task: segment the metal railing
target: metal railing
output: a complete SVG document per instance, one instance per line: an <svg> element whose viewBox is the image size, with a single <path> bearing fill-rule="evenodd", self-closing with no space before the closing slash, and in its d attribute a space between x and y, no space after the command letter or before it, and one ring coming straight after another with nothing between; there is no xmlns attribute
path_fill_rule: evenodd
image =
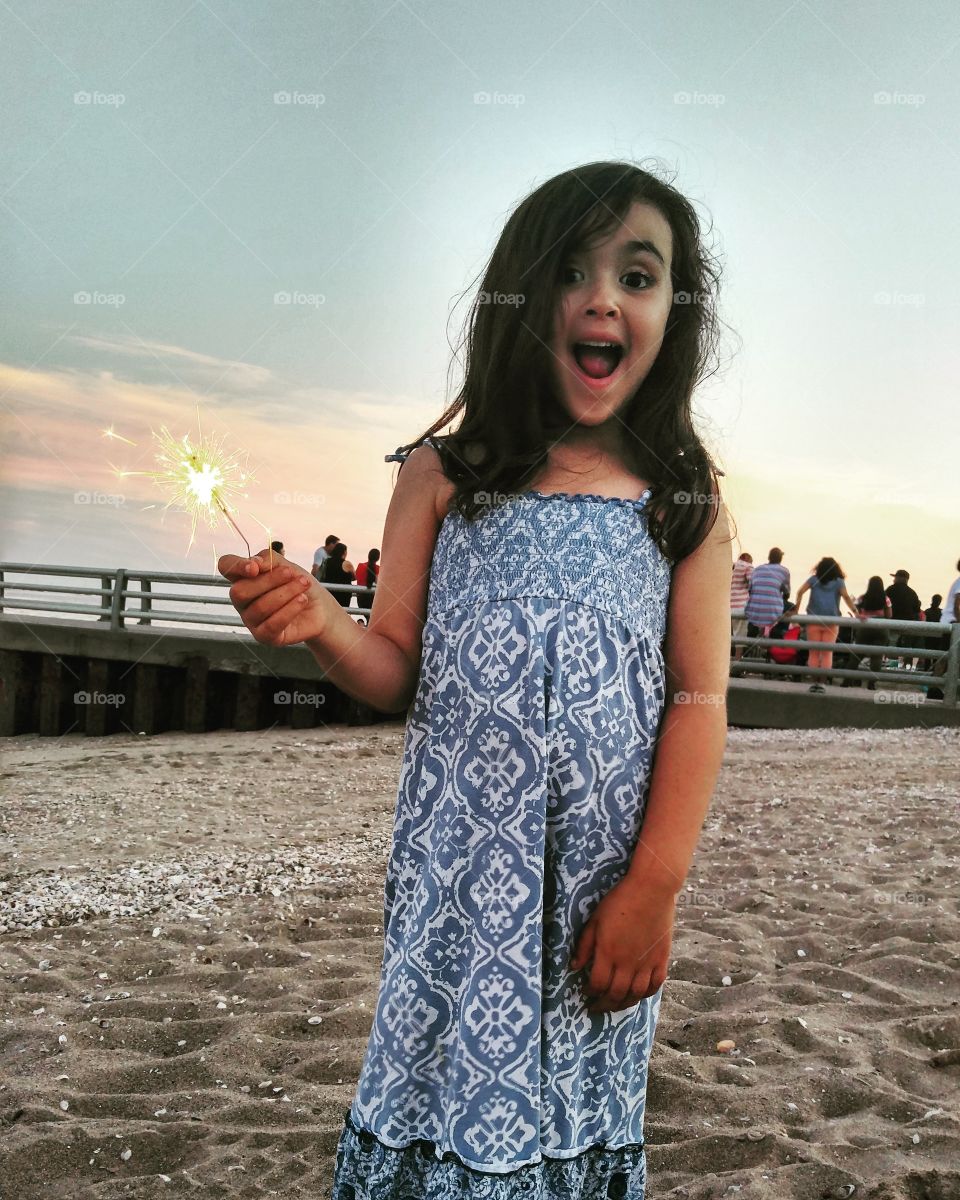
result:
<svg viewBox="0 0 960 1200"><path fill-rule="evenodd" d="M133 626L161 626L165 624L202 628L219 627L244 628L226 592L230 585L222 576L134 570L125 568L107 569L5 562L0 564L0 617L42 614L53 617L87 619L114 632ZM354 584L320 584L330 592L349 593L359 596L373 590ZM369 619L370 608L349 606L344 609L352 617ZM216 610L229 609L227 614Z"/></svg>
<svg viewBox="0 0 960 1200"><path fill-rule="evenodd" d="M226 592L230 584L220 576L211 575L0 562L0 618L38 613L52 617L89 619L93 624L115 632L130 627L171 625L200 628L244 628ZM819 679L828 677L915 689L940 688L945 706L957 707L960 670L960 621L950 625L871 618L863 621L850 617L825 618L791 613L789 624L831 624L909 634L912 644L949 634L949 647L922 645L894 646L852 641L828 643L765 637L731 637L732 645L745 647L744 657L731 659L730 674ZM771 661L768 650L778 646L800 651L823 650L854 655L855 666L825 668ZM932 663L948 660L943 675L883 666L882 660L916 659ZM333 593L365 594L372 590L356 584L320 584ZM351 606L344 609L353 618L368 619L371 609ZM860 667L860 660L880 657L882 670Z"/></svg>
<svg viewBox="0 0 960 1200"><path fill-rule="evenodd" d="M920 689L917 695L932 688L942 691L944 705L957 707L960 675L960 621L947 625L933 622L896 620L884 618L823 617L792 612L765 629L786 621L790 625L831 625L908 635L909 645L897 644L898 638L880 643L858 642L855 634L849 642L832 642L752 636L731 636L732 645L745 647L743 657L731 659L731 675L758 674L764 676L821 679L828 678ZM853 656L854 666L812 667L791 662L775 662L768 653L769 647L783 647L798 651L832 651L835 657L840 654ZM895 664L915 659L932 664L947 660L944 674L903 668ZM880 662L880 669L860 666L862 660ZM733 611L732 618L745 618L745 612ZM918 643L936 639L937 645Z"/></svg>

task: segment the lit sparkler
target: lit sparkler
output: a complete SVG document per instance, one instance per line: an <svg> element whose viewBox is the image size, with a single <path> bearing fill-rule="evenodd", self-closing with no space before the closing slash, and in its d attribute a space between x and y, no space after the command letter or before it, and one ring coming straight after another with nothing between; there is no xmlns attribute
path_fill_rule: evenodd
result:
<svg viewBox="0 0 960 1200"><path fill-rule="evenodd" d="M224 516L246 545L248 557L252 557L249 542L234 520L232 501L235 495L244 495L241 489L251 477L240 460L225 448L223 439L208 437L202 434L194 441L187 435L177 439L163 426L161 431L152 433L159 444L156 460L162 469L154 472L126 471L113 467L117 476L146 475L154 480L170 496L164 510L175 505L190 514L192 523L189 550L194 542L198 519L203 519L211 528L215 528L220 517ZM128 439L114 433L112 428L103 432L104 436L137 445Z"/></svg>

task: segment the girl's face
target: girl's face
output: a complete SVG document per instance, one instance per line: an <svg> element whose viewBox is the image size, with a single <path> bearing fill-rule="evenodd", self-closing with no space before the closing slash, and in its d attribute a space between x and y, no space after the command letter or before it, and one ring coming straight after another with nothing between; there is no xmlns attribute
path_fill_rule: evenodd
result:
<svg viewBox="0 0 960 1200"><path fill-rule="evenodd" d="M562 270L552 352L559 393L572 422L584 426L598 426L617 413L649 373L661 347L673 301L673 287L671 274L672 230L659 210L647 203L634 202L624 219L603 243L571 255ZM588 347L583 342L614 342L618 348Z"/></svg>

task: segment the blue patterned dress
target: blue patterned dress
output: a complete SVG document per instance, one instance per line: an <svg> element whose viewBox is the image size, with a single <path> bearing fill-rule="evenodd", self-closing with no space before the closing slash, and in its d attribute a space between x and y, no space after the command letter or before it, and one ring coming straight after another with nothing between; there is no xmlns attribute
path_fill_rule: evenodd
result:
<svg viewBox="0 0 960 1200"><path fill-rule="evenodd" d="M408 716L384 903L385 946L378 1001L354 1102L347 1113L337 1152L333 1200L520 1200L643 1200L646 1175L643 1130L648 1065L663 988L627 1010L590 1015L583 989L589 973L567 968L577 937L599 901L625 874L639 834L665 695L663 645L672 566L646 531L645 500L523 491L469 521L453 510L440 527L431 570L418 689Z"/></svg>

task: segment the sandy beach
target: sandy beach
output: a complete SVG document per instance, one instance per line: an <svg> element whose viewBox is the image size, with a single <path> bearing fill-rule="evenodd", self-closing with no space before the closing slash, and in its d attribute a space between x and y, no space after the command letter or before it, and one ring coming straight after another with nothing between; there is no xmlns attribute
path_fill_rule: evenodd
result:
<svg viewBox="0 0 960 1200"><path fill-rule="evenodd" d="M0 880L0 1133L0 1198L327 1197L343 1113L350 1102L370 1024L382 953L382 891L403 741L400 721L372 727L96 739L18 737L4 745ZM651 1198L958 1200L960 1194L960 887L957 876L960 731L731 731L717 792L678 912L673 952L651 1066L646 1123Z"/></svg>

